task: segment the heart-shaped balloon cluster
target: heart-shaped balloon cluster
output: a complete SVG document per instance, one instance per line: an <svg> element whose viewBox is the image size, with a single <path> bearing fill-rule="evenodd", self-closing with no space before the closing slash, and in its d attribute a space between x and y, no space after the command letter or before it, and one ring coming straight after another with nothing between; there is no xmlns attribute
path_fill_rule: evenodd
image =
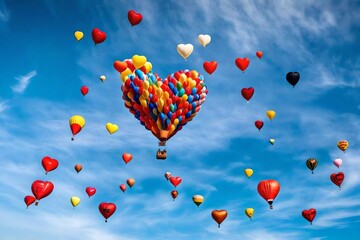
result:
<svg viewBox="0 0 360 240"><path fill-rule="evenodd" d="M208 91L204 81L204 77L194 70L187 70L175 72L162 80L157 74L153 74L151 70L151 63L147 62L145 57L136 55L131 59L117 64L117 66L123 65L121 75L124 84L121 88L123 92L123 98L125 105L134 116L149 130L161 141L166 141L176 134L185 125L195 117L201 106L205 101ZM115 69L119 70L119 66Z"/></svg>

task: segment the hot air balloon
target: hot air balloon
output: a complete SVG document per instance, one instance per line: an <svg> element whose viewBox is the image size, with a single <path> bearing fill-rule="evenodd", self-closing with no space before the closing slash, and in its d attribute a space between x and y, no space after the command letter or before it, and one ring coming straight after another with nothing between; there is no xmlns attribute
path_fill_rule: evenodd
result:
<svg viewBox="0 0 360 240"><path fill-rule="evenodd" d="M24 201L27 206L26 208L28 208L28 206L29 206L36 201L36 198L33 196L28 195L24 197Z"/></svg>
<svg viewBox="0 0 360 240"><path fill-rule="evenodd" d="M45 181L37 180L33 182L31 187L34 197L35 195L36 200L38 200L35 204L37 206L40 199L44 198L51 194L54 188L54 186L52 182L48 181Z"/></svg>
<svg viewBox="0 0 360 240"><path fill-rule="evenodd" d="M203 203L204 199L205 198L201 195L194 195L192 199L193 199L193 201L198 207Z"/></svg>
<svg viewBox="0 0 360 240"><path fill-rule="evenodd" d="M91 187L87 187L85 191L86 191L86 192L89 197L89 198L95 194L96 192L96 188Z"/></svg>
<svg viewBox="0 0 360 240"><path fill-rule="evenodd" d="M304 210L302 211L302 215L305 219L309 221L312 226L312 222L316 215L316 210L313 208L308 209L310 210Z"/></svg>
<svg viewBox="0 0 360 240"><path fill-rule="evenodd" d="M178 191L177 190L173 190L172 192L171 190L171 195L173 199L173 201L177 198L178 194Z"/></svg>
<svg viewBox="0 0 360 240"><path fill-rule="evenodd" d="M286 80L289 82L287 83L290 83L294 88L295 86L298 82L300 79L300 73L298 72L288 72L286 76Z"/></svg>
<svg viewBox="0 0 360 240"><path fill-rule="evenodd" d="M276 140L272 138L270 140L269 138L269 142L272 144L270 145L274 145L275 141Z"/></svg>
<svg viewBox="0 0 360 240"><path fill-rule="evenodd" d="M316 167L317 167L318 163L318 161L314 158L310 158L306 161L306 165L312 172L313 175L315 173L313 172Z"/></svg>
<svg viewBox="0 0 360 240"><path fill-rule="evenodd" d="M341 185L345 177L344 173L342 172L337 172L339 173L334 173L330 175L330 178L333 183L339 187L339 189L341 189Z"/></svg>
<svg viewBox="0 0 360 240"><path fill-rule="evenodd" d="M256 120L258 121L255 121L255 125L258 130L260 131L264 124L264 122L260 120Z"/></svg>
<svg viewBox="0 0 360 240"><path fill-rule="evenodd" d="M226 210L213 210L211 216L212 214L212 218L218 223L218 228L220 228L220 224L226 219L228 214Z"/></svg>
<svg viewBox="0 0 360 240"><path fill-rule="evenodd" d="M100 78L100 79L103 83L106 79L106 76L105 75L101 75Z"/></svg>
<svg viewBox="0 0 360 240"><path fill-rule="evenodd" d="M248 168L244 170L245 175L249 178L253 175L253 170L249 168Z"/></svg>
<svg viewBox="0 0 360 240"><path fill-rule="evenodd" d="M74 208L80 203L80 198L76 196L74 196L70 198L70 201Z"/></svg>
<svg viewBox="0 0 360 240"><path fill-rule="evenodd" d="M347 140L340 140L337 145L339 149L343 151L345 154L345 151L348 147L349 144Z"/></svg>
<svg viewBox="0 0 360 240"><path fill-rule="evenodd" d="M252 208L247 208L246 210L245 208L245 213L250 219L251 221L252 219L253 214L254 216L254 209Z"/></svg>
<svg viewBox="0 0 360 240"><path fill-rule="evenodd" d="M335 166L339 168L342 164L342 159L335 159L333 162Z"/></svg>
<svg viewBox="0 0 360 240"><path fill-rule="evenodd" d="M118 187L125 193L126 189L126 185L124 184L122 184Z"/></svg>
<svg viewBox="0 0 360 240"><path fill-rule="evenodd" d="M275 117L276 113L274 110L268 110L266 113L267 117L271 120Z"/></svg>
<svg viewBox="0 0 360 240"><path fill-rule="evenodd" d="M82 116L78 115L74 115L76 116L72 116L69 121L70 128L72 132L73 136L71 139L73 142L74 140L74 136L80 132L84 126L85 124L85 120Z"/></svg>
<svg viewBox="0 0 360 240"><path fill-rule="evenodd" d="M169 180L171 176L171 172L166 172L164 175L167 180Z"/></svg>
<svg viewBox="0 0 360 240"><path fill-rule="evenodd" d="M79 41L83 38L84 35L83 32L79 31L76 31L74 34L75 38Z"/></svg>
<svg viewBox="0 0 360 240"><path fill-rule="evenodd" d="M82 169L82 165L80 164L76 164L74 168L75 168L76 172L79 173Z"/></svg>
<svg viewBox="0 0 360 240"><path fill-rule="evenodd" d="M107 220L110 216L114 215L113 214L116 210L116 205L114 203L110 203L102 202L103 203L99 204L99 210L101 214L102 214L105 219L105 222L107 222Z"/></svg>
<svg viewBox="0 0 360 240"><path fill-rule="evenodd" d="M42 160L42 165L46 172L45 172L46 174L51 171L55 170L57 168L59 164L57 160L52 158L48 156L45 156Z"/></svg>
<svg viewBox="0 0 360 240"><path fill-rule="evenodd" d="M128 180L127 178L127 184L128 184L131 189L134 184L135 184L135 180L133 178L129 178Z"/></svg>
<svg viewBox="0 0 360 240"><path fill-rule="evenodd" d="M122 97L125 103L125 106L136 119L159 140L159 148L156 154L156 159L166 159L167 155L166 149L159 149L166 146L166 142L184 127L188 123L192 120L201 109L201 105L205 102L208 91L204 81L204 77L194 70L185 70L176 72L163 79L151 71L152 66L144 56L135 56L131 59L125 60L127 67L119 76L124 83L121 88L123 93ZM181 52L185 59L189 53L186 46L180 46Z"/></svg>
<svg viewBox="0 0 360 240"><path fill-rule="evenodd" d="M274 209L273 208L272 204L278 194L280 190L280 183L275 180L262 180L258 185L257 189L259 194L269 203L270 207L270 209Z"/></svg>

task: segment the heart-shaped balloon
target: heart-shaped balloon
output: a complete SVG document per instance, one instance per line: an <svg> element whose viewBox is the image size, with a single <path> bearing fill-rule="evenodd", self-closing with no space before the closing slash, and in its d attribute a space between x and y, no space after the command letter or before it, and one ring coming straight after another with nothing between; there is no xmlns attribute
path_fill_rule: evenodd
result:
<svg viewBox="0 0 360 240"><path fill-rule="evenodd" d="M117 60L118 61L115 61L113 65L116 70L121 73L127 69L127 67L128 67L126 62L122 62Z"/></svg>
<svg viewBox="0 0 360 240"><path fill-rule="evenodd" d="M130 10L128 13L128 19L132 26L134 26L138 24L142 21L142 16L141 14L134 11L135 10Z"/></svg>
<svg viewBox="0 0 360 240"><path fill-rule="evenodd" d="M99 206L99 210L101 214L102 214L105 219L105 222L107 222L107 220L110 216L114 215L113 214L116 210L116 205L114 203L110 203L102 202Z"/></svg>
<svg viewBox="0 0 360 240"><path fill-rule="evenodd" d="M337 174L335 173L331 174L330 178L332 182L340 188L345 176L343 172L338 172Z"/></svg>
<svg viewBox="0 0 360 240"><path fill-rule="evenodd" d="M313 208L308 209L310 210L303 210L302 212L302 216L312 224L312 222L316 215L316 210Z"/></svg>
<svg viewBox="0 0 360 240"><path fill-rule="evenodd" d="M215 61L209 62L205 61L203 65L204 69L207 73L211 75L216 69L217 67L217 62Z"/></svg>
<svg viewBox="0 0 360 240"><path fill-rule="evenodd" d="M91 187L87 187L86 190L86 192L89 197L89 198L95 194L96 192L96 188Z"/></svg>
<svg viewBox="0 0 360 240"><path fill-rule="evenodd" d="M144 56L134 55L132 58L132 62L134 65L136 69L140 68L145 65L145 64L147 61L146 57Z"/></svg>
<svg viewBox="0 0 360 240"><path fill-rule="evenodd" d="M29 206L36 201L36 198L33 196L27 195L26 197L25 195L24 201L27 206L28 209L28 205Z"/></svg>
<svg viewBox="0 0 360 240"><path fill-rule="evenodd" d="M244 99L248 101L251 99L254 93L254 88L250 87L251 88L243 88L241 91L241 93Z"/></svg>
<svg viewBox="0 0 360 240"><path fill-rule="evenodd" d="M295 86L298 82L300 79L300 73L298 72L288 72L286 76L286 79L294 88Z"/></svg>
<svg viewBox="0 0 360 240"><path fill-rule="evenodd" d="M126 191L126 185L124 184L122 184L118 187L124 192Z"/></svg>
<svg viewBox="0 0 360 240"><path fill-rule="evenodd" d="M247 68L249 66L250 60L247 58L236 58L235 63L238 68L242 71L244 72Z"/></svg>
<svg viewBox="0 0 360 240"><path fill-rule="evenodd" d="M257 50L256 55L259 59L261 59L263 55L262 51L258 51Z"/></svg>
<svg viewBox="0 0 360 240"><path fill-rule="evenodd" d="M170 182L175 186L173 187L177 187L182 181L182 178L180 177L170 177Z"/></svg>
<svg viewBox="0 0 360 240"><path fill-rule="evenodd" d="M42 159L42 165L46 172L46 174L51 171L56 169L57 168L59 163L57 163L59 162L55 159L50 158L52 157L46 156Z"/></svg>
<svg viewBox="0 0 360 240"><path fill-rule="evenodd" d="M273 146L275 142L275 139L269 139L269 141Z"/></svg>
<svg viewBox="0 0 360 240"><path fill-rule="evenodd" d="M255 120L255 125L258 130L260 131L264 124L263 121L259 120L257 120L256 122Z"/></svg>
<svg viewBox="0 0 360 240"><path fill-rule="evenodd" d="M122 156L123 159L126 164L130 162L132 159L132 154L128 153L124 153Z"/></svg>
<svg viewBox="0 0 360 240"><path fill-rule="evenodd" d="M75 38L79 41L83 38L84 35L83 32L79 31L76 31L74 34Z"/></svg>
<svg viewBox="0 0 360 240"><path fill-rule="evenodd" d="M211 216L212 214L212 218L218 223L218 227L220 228L220 224L227 218L227 214L228 214L226 210L213 210Z"/></svg>
<svg viewBox="0 0 360 240"><path fill-rule="evenodd" d="M335 166L339 168L342 164L342 159L335 159L333 162Z"/></svg>
<svg viewBox="0 0 360 240"><path fill-rule="evenodd" d="M106 33L104 32L103 32L97 28L94 28L92 32L92 37L95 44L95 45L101 43L105 41L106 37Z"/></svg>
<svg viewBox="0 0 360 240"><path fill-rule="evenodd" d="M190 55L193 51L193 45L191 44L178 44L177 49L178 53L186 60Z"/></svg>
<svg viewBox="0 0 360 240"><path fill-rule="evenodd" d="M210 43L211 41L211 36L206 34L204 35L205 34L201 34L198 36L198 40L203 47L204 47Z"/></svg>
<svg viewBox="0 0 360 240"><path fill-rule="evenodd" d="M132 188L132 187L135 183L135 179L131 178L128 178L130 179L126 179L128 180L126 181L130 188Z"/></svg>
<svg viewBox="0 0 360 240"><path fill-rule="evenodd" d="M53 183L49 181L45 181L37 180L33 182L31 187L33 194L37 200L39 200L46 197L51 194L52 190L53 192L54 187Z"/></svg>
<svg viewBox="0 0 360 240"><path fill-rule="evenodd" d="M110 134L111 134L115 133L118 129L118 125L110 123L107 123L106 126L106 128Z"/></svg>
<svg viewBox="0 0 360 240"><path fill-rule="evenodd" d="M89 88L86 86L82 86L80 90L83 95L83 96L87 95L88 91L89 93Z"/></svg>
<svg viewBox="0 0 360 240"><path fill-rule="evenodd" d="M161 141L166 141L176 134L185 125L193 119L199 111L201 106L205 101L208 91L204 82L204 77L194 70L190 71L179 71L170 75L166 79L162 79L156 74L150 72L145 74L142 70L138 69L133 73L121 77L125 83L121 88L123 92L123 98L125 105L129 110L140 122L148 130ZM125 70L131 72L131 69Z"/></svg>

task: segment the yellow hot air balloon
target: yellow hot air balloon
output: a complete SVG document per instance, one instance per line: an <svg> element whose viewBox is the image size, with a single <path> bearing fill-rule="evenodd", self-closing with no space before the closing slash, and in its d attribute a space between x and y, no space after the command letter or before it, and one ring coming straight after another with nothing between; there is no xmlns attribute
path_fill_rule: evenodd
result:
<svg viewBox="0 0 360 240"><path fill-rule="evenodd" d="M253 175L253 170L249 168L248 168L244 170L246 176L249 178Z"/></svg>
<svg viewBox="0 0 360 240"><path fill-rule="evenodd" d="M251 221L252 219L253 214L254 216L254 209L252 208L247 208L246 210L245 208L245 213L250 219Z"/></svg>
<svg viewBox="0 0 360 240"><path fill-rule="evenodd" d="M75 38L79 41L83 38L84 35L83 32L79 31L76 31L74 34Z"/></svg>
<svg viewBox="0 0 360 240"><path fill-rule="evenodd" d="M194 195L193 197L193 201L198 207L203 203L204 199L204 197L200 195Z"/></svg>
<svg viewBox="0 0 360 240"><path fill-rule="evenodd" d="M348 147L349 144L347 140L340 140L337 145L339 149L343 151L344 153L345 151Z"/></svg>
<svg viewBox="0 0 360 240"><path fill-rule="evenodd" d="M271 120L275 117L276 113L274 110L268 110L266 113L267 117Z"/></svg>
<svg viewBox="0 0 360 240"><path fill-rule="evenodd" d="M71 197L70 201L74 208L80 203L80 198L76 196L72 196L74 197Z"/></svg>
<svg viewBox="0 0 360 240"><path fill-rule="evenodd" d="M70 128L72 132L73 136L71 140L73 141L74 140L74 136L80 132L84 126L85 124L85 120L82 116L78 115L75 115L71 117L69 121Z"/></svg>

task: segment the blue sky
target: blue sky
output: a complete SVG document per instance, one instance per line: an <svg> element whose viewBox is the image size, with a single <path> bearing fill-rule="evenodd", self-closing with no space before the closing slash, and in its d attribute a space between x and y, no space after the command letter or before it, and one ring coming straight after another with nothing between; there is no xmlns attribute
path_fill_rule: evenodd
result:
<svg viewBox="0 0 360 240"><path fill-rule="evenodd" d="M153 1L53 1L0 1L0 44L1 48L0 109L0 183L1 239L191 239L358 239L360 223L360 136L359 48L360 26L359 4L355 1L249 1L216 0ZM113 61L131 58L134 54L145 55L152 64L155 72L164 77L173 72L185 69L196 69L204 75L209 92L207 99L198 115L167 143L168 160L156 161L157 140L124 107L119 76L113 67ZM31 183L36 179L53 181L55 187L54 192L36 207L32 205L26 210L23 198L31 193ZM272 211L256 191L258 182L265 179L276 179L282 186ZM83 115L88 123L72 143L68 120L74 114ZM117 210L106 225L97 207L102 201L117 203ZM174 187L163 177L167 170L184 180L177 188L179 196L173 203L170 193ZM47 155L59 160L59 168L45 176L40 160ZM175 51L178 43L192 43L195 51L186 61ZM90 32L96 27L108 33L106 41L94 47ZM219 229L210 214L213 209L227 209L228 216ZM131 9L141 13L144 18L139 25L131 27L126 14ZM301 72L301 79L294 89L284 77L289 70ZM303 209L317 208L317 215L312 226L300 216ZM340 192L328 176L342 170L346 175ZM250 57L250 65L243 75L233 61L238 57ZM218 69L210 76L202 68L203 61L218 61ZM135 186L123 194L118 186L131 176L136 180ZM248 104L240 94L242 87L254 87L255 94ZM198 34L210 34L213 40L205 49L197 41ZM304 162L311 157L318 158L319 164L313 175ZM107 122L119 124L119 131L110 136L104 127ZM350 145L345 154L335 146L340 139L347 139ZM199 209L191 200L194 194L202 194L206 199ZM126 166L121 158L123 152L133 153L133 160ZM97 187L97 192L90 200L84 191L87 186ZM244 211L248 206L256 209L252 222L245 216ZM70 196L81 197L81 202L74 210L70 203ZM270 109L276 110L276 116L271 123L264 113ZM78 30L85 32L84 38L78 43L72 34ZM266 123L260 133L253 125L258 118ZM343 158L343 164L339 171L331 162L337 158ZM245 168L254 168L254 175L249 179L242 173ZM82 85L89 86L89 93L84 99L79 90ZM83 171L78 176L72 167L77 163L83 164ZM260 61L254 54L260 49L265 55ZM98 79L103 73L107 78L104 84ZM272 147L268 142L269 138L277 139Z"/></svg>

